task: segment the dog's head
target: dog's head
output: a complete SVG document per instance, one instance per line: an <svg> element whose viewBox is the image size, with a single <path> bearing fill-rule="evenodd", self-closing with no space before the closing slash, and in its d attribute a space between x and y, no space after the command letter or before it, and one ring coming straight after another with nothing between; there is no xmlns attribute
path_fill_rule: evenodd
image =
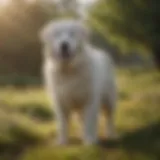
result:
<svg viewBox="0 0 160 160"><path fill-rule="evenodd" d="M88 30L84 24L80 21L74 20L56 20L58 21L53 21L44 27L40 33L40 36L41 40L46 47L48 47L50 53L52 57L61 60L68 60L80 53L83 48L84 43L85 43L88 38Z"/></svg>

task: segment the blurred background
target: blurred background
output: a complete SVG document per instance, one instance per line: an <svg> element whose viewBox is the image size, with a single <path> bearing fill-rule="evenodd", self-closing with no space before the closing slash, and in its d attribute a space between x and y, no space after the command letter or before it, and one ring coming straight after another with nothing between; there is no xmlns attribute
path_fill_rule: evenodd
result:
<svg viewBox="0 0 160 160"><path fill-rule="evenodd" d="M116 160L160 160L160 61L160 0L154 0L150 1L142 0L0 0L0 160L36 160L52 159L61 160L65 159L72 160L103 160L107 159ZM61 149L50 147L56 133L56 128L54 120L54 116L42 84L41 67L42 59L41 48L41 44L39 40L38 33L43 26L51 19L58 19L68 17L83 18L92 31L91 38L91 42L95 45L105 50L112 56L116 64L117 78L117 83L119 90L119 96L118 107L116 115L116 125L119 137L116 141L106 142L103 149L87 148L80 147L78 140L79 134L76 123L71 126L71 138L74 145ZM104 137L103 127L104 128L103 118L100 117L100 137Z"/></svg>

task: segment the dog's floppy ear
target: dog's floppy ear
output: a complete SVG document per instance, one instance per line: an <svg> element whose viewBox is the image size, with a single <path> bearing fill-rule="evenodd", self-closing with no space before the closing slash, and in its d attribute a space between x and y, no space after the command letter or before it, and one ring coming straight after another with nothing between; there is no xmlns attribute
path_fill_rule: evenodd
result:
<svg viewBox="0 0 160 160"><path fill-rule="evenodd" d="M39 40L42 42L44 42L46 35L46 26L44 26L39 30L38 34Z"/></svg>
<svg viewBox="0 0 160 160"><path fill-rule="evenodd" d="M49 26L45 26L41 28L39 32L39 38L42 43L45 43L47 39L49 30L48 27Z"/></svg>
<svg viewBox="0 0 160 160"><path fill-rule="evenodd" d="M45 42L46 42L50 35L50 33L54 25L54 22L52 21L46 25L43 26L40 30L38 34L39 36L40 41L44 43Z"/></svg>

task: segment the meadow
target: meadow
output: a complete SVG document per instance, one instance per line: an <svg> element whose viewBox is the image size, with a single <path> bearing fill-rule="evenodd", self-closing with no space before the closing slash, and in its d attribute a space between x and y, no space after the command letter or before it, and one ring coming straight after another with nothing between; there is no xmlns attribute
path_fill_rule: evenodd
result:
<svg viewBox="0 0 160 160"><path fill-rule="evenodd" d="M7 86L1 85L0 92L0 160L54 160L52 159L59 160L160 160L160 75L157 71L148 69L137 69L123 70L117 70L117 83L119 90L119 98L116 116L116 126L118 134L118 139L105 141L103 137L103 127L104 129L103 117L100 117L100 122L99 133L101 141L101 146L88 147L84 147L79 140L79 132L77 122L73 123L71 126L71 143L66 147L57 147L53 145L54 138L56 134L56 125L53 112L46 94L42 86L36 85L29 85L24 87L20 86L6 85Z"/></svg>

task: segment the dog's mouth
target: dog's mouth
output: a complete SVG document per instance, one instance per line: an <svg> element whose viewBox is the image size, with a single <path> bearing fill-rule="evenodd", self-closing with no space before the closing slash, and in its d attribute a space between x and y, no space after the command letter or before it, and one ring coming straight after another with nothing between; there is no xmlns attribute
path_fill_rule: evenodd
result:
<svg viewBox="0 0 160 160"><path fill-rule="evenodd" d="M71 58L71 53L68 51L62 51L61 54L61 56L64 60L67 59Z"/></svg>
<svg viewBox="0 0 160 160"><path fill-rule="evenodd" d="M68 42L63 42L61 45L60 52L61 56L65 61L65 59L69 59L71 56L72 55L70 50L70 46Z"/></svg>

